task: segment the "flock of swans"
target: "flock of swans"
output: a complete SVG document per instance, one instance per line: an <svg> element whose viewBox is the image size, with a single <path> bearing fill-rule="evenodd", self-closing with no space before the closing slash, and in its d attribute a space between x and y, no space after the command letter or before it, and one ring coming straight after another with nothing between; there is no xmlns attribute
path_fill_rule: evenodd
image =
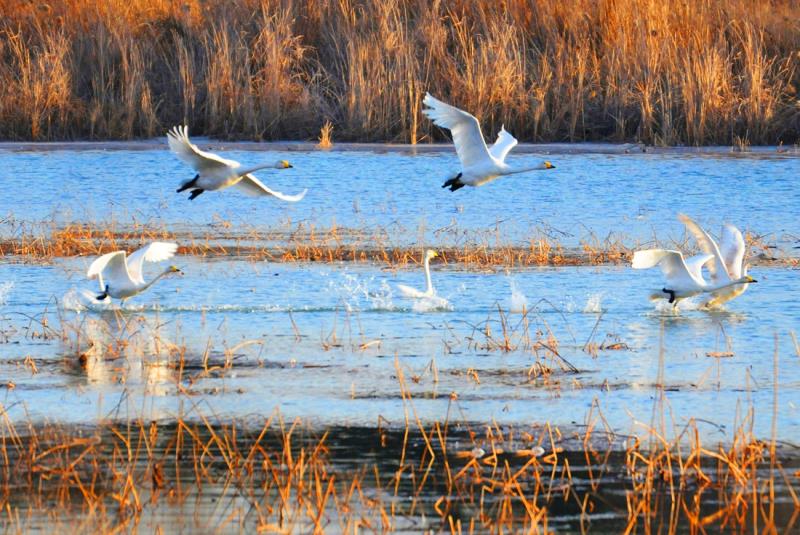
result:
<svg viewBox="0 0 800 535"><path fill-rule="evenodd" d="M700 306L706 308L718 307L742 294L755 279L748 275L745 260L745 243L740 231L732 225L723 226L720 245L691 218L679 213L678 218L693 236L702 253L686 259L680 250L654 249L636 251L632 260L633 269L646 269L659 266L666 278L662 290L651 295L652 299L666 299L676 309L681 300L707 293ZM501 176L556 168L548 160L526 168L505 163L505 158L518 141L502 127L492 148L487 147L478 121L473 115L426 94L422 102L428 107L422 111L436 125L450 130L462 171L445 181L442 187L455 191L465 186L477 187L488 183ZM286 160L242 168L240 163L200 149L190 141L187 126L175 126L167 134L168 146L176 156L195 170L196 176L182 184L177 192L190 191L189 201L208 191L217 191L233 186L247 194L257 196L272 196L287 202L298 202L304 198L307 188L294 196L271 190L251 173L266 168L285 169L293 167ZM183 273L177 266L171 266L149 281L144 280L143 267L145 262L160 262L173 257L179 247L176 243L154 242L128 255L123 251L108 253L93 261L87 273L89 279L98 278L101 293L95 297L99 301L106 301L110 298L125 300L144 291L166 275ZM401 284L396 287L404 298L424 301L433 308L448 308L450 302L436 294L430 274L430 261L439 255L435 250L427 250L424 256L425 290L421 291ZM709 272L710 281L703 276L704 267Z"/></svg>

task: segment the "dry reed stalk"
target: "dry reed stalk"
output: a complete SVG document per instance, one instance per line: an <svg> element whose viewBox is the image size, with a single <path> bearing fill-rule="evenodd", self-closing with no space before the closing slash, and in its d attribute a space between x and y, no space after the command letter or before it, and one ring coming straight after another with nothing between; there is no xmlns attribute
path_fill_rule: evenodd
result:
<svg viewBox="0 0 800 535"><path fill-rule="evenodd" d="M452 2L417 0L246 0L232 4L219 0L178 4L159 0L109 1L99 7L87 0L41 4L0 0L0 139L130 138L156 135L175 123L191 122L194 132L229 138L268 139L313 139L327 117L337 124L339 135L344 140L418 142L443 136L421 116L421 99L428 90L475 113L492 132L502 124L524 141L631 140L654 144L759 144L796 143L800 135L800 112L796 103L800 81L800 41L793 0L754 3L747 0L694 0L675 6L646 0L507 2L499 6L475 0Z"/></svg>

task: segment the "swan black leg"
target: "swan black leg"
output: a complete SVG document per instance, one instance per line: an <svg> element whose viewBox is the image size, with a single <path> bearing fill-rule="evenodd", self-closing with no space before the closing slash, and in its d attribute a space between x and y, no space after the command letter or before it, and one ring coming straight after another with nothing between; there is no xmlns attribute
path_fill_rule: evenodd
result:
<svg viewBox="0 0 800 535"><path fill-rule="evenodd" d="M442 188L450 188L450 191L455 191L465 186L460 180L462 173L460 173L455 177L447 180L442 186Z"/></svg>
<svg viewBox="0 0 800 535"><path fill-rule="evenodd" d="M105 289L102 294L101 294L95 297L99 301L101 301L107 298L108 297L108 293L109 287L110 286L106 285Z"/></svg>
<svg viewBox="0 0 800 535"><path fill-rule="evenodd" d="M670 297L668 302L671 304L675 302L676 297L675 296L675 291L673 290L669 290L663 287L662 292L668 294Z"/></svg>
<svg viewBox="0 0 800 535"><path fill-rule="evenodd" d="M450 191L453 192L457 191L457 190L462 188L466 185L459 181L457 181L450 186Z"/></svg>
<svg viewBox="0 0 800 535"><path fill-rule="evenodd" d="M197 174L193 179L189 181L184 183L176 192L180 193L188 189L194 188L199 178L199 174Z"/></svg>
<svg viewBox="0 0 800 535"><path fill-rule="evenodd" d="M202 194L205 190L201 189L194 189L191 193L189 200L193 200L198 196Z"/></svg>

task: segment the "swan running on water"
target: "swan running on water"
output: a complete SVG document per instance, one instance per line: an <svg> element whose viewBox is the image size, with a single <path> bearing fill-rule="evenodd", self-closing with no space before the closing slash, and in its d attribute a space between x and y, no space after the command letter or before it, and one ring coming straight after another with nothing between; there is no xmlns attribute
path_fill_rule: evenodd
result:
<svg viewBox="0 0 800 535"><path fill-rule="evenodd" d="M517 143L516 139L502 127L493 146L489 150L484 140L478 120L471 114L443 102L427 93L422 102L429 107L422 112L438 126L449 129L452 135L453 141L462 169L458 175L447 180L442 187L455 191L467 185L476 187L487 183L501 176L537 170L546 170L555 168L548 160L531 167L512 166L505 163L505 157Z"/></svg>
<svg viewBox="0 0 800 535"><path fill-rule="evenodd" d="M96 297L99 302L109 297L121 299L123 304L127 299L144 291L165 275L183 272L175 266L171 266L146 283L143 276L143 262L159 262L171 258L177 250L177 244L165 242L153 242L127 256L125 251L117 251L103 255L93 261L86 274L89 279L98 278L100 287L102 293Z"/></svg>
<svg viewBox="0 0 800 535"><path fill-rule="evenodd" d="M713 283L721 283L747 277L748 266L745 262L745 244L742 234L737 227L727 224L723 226L719 246L709 234L687 215L679 214L678 217L692 234L703 252L713 256L713 261L708 263L707 267ZM714 292L699 305L704 308L714 308L738 297L746 290L749 284L745 283L730 286Z"/></svg>
<svg viewBox="0 0 800 535"><path fill-rule="evenodd" d="M397 287L403 297L418 300L427 300L433 305L438 308L449 307L449 302L445 299L436 295L436 291L433 287L430 271L430 260L438 256L437 252L429 249L425 252L424 261L424 268L426 279L426 291L421 291L403 284L397 284Z"/></svg>
<svg viewBox="0 0 800 535"><path fill-rule="evenodd" d="M717 264L721 263L719 255L711 254L700 254L685 260L680 251L661 249L635 251L631 265L635 269L647 269L659 265L666 279L665 285L659 293L654 294L652 298L668 298L669 302L676 308L680 300L704 293L726 292L737 285L758 282L748 275L741 276L734 279L725 274L717 273L709 284L702 275L702 267L713 260ZM698 228L693 221L684 215L678 218L691 229L690 224Z"/></svg>
<svg viewBox="0 0 800 535"><path fill-rule="evenodd" d="M188 139L188 126L175 126L167 134L169 147L177 157L192 167L198 173L193 179L183 183L177 191L179 193L191 189L189 200L193 200L205 191L214 191L236 186L245 193L252 196L273 196L283 201L294 202L299 201L306 195L307 189L296 195L288 195L271 189L266 186L250 173L258 170L268 168L285 169L293 167L286 160L244 168L237 161L225 159L213 153L202 151Z"/></svg>

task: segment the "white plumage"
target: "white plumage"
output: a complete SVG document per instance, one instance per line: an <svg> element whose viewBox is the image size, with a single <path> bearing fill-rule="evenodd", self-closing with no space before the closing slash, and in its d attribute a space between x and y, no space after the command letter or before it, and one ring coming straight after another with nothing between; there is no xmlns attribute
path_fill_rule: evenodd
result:
<svg viewBox="0 0 800 535"><path fill-rule="evenodd" d="M162 277L168 274L181 272L177 267L172 266L146 283L143 274L143 262L159 262L171 258L177 250L177 244L168 242L153 242L127 256L126 251L117 251L103 255L94 260L87 271L88 279L98 278L101 293L96 299L101 300L111 297L125 300L147 289Z"/></svg>
<svg viewBox="0 0 800 535"><path fill-rule="evenodd" d="M712 282L718 284L735 280L741 279L747 276L747 266L744 262L746 244L738 228L729 224L723 226L719 246L711 236L694 221L685 215L679 213L678 217L694 237L702 251L714 257L714 262L709 263L708 267ZM717 307L741 295L750 284L745 283L728 286L712 293L710 297L702 302L701 306L709 308Z"/></svg>
<svg viewBox="0 0 800 535"><path fill-rule="evenodd" d="M192 200L205 191L212 191L219 190L236 185L243 192L252 196L273 196L281 200L291 202L297 202L305 196L307 189L296 195L289 195L270 189L250 173L265 168L287 169L292 167L287 161L283 160L270 164L263 164L246 168L242 168L239 162L223 158L213 153L200 150L197 146L191 143L188 134L188 126L175 126L167 134L168 144L173 153L180 159L192 167L197 173L194 179L184 183L176 192L181 192L189 189L193 191L188 199Z"/></svg>
<svg viewBox="0 0 800 535"><path fill-rule="evenodd" d="M436 291L433 287L429 266L430 260L438 256L437 252L433 250L427 250L424 257L424 269L426 280L426 287L425 291L421 291L403 284L397 284L397 287L403 297L419 300L423 299L428 301L434 306L438 308L444 308L449 306L449 302L445 299L436 295Z"/></svg>
<svg viewBox="0 0 800 535"><path fill-rule="evenodd" d="M479 186L489 182L500 176L530 171L551 169L555 168L550 162L546 161L531 167L519 167L506 164L505 157L517 143L516 139L502 126L494 145L489 149L484 141L479 122L473 115L441 101L427 93L422 102L429 107L422 112L437 125L450 130L455 148L462 167L461 171L456 177L448 179L441 187L449 187L451 191L455 191L466 185Z"/></svg>
<svg viewBox="0 0 800 535"><path fill-rule="evenodd" d="M734 277L730 276L716 243L693 220L680 213L678 217L697 238L704 253L685 260L682 253L674 250L654 249L635 251L631 265L635 269L647 269L659 265L665 277L665 285L661 291L652 296L666 298L676 306L680 300L703 293L709 293L713 296L720 292L726 293L744 284L756 282L752 277L740 274ZM707 265L711 278L711 282L706 281L702 274L702 267ZM738 253L731 252L731 258L738 258Z"/></svg>

